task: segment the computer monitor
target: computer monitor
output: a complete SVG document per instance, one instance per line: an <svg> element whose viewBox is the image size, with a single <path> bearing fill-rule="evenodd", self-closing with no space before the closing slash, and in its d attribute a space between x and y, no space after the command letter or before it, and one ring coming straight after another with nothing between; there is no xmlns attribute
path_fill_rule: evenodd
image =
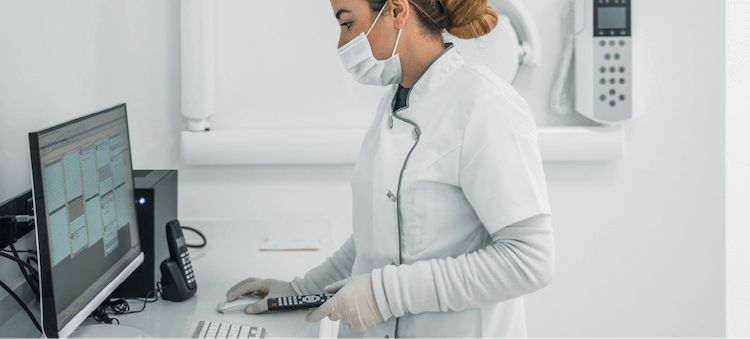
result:
<svg viewBox="0 0 750 339"><path fill-rule="evenodd" d="M122 104L37 132L29 133L32 174L32 188L35 211L40 280L42 323L44 334L48 337L68 337L106 297L143 262L144 255L141 250L135 206L134 185L126 106Z"/></svg>

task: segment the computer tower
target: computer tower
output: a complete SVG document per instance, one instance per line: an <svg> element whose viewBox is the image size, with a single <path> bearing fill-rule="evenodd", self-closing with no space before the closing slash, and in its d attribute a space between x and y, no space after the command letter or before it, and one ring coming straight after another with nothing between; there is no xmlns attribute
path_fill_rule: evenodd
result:
<svg viewBox="0 0 750 339"><path fill-rule="evenodd" d="M136 209L140 235L140 240L145 259L142 265L112 293L112 297L135 298L145 297L152 291L156 289L156 284L161 278L160 266L161 261L169 257L166 235L166 225L170 220L177 219L178 205L177 195L178 179L178 170L134 170L135 198Z"/></svg>

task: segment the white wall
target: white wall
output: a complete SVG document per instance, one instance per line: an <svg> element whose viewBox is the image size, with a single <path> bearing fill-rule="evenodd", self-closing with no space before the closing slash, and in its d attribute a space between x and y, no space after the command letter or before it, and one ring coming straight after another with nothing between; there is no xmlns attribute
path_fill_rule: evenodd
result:
<svg viewBox="0 0 750 339"><path fill-rule="evenodd" d="M550 286L525 298L529 336L723 336L725 319L724 213L724 6L720 0L664 0L646 2L646 112L637 120L626 124L627 151L624 161L545 163L555 230L557 273ZM351 231L351 203L349 181L354 166L268 166L188 168L178 161L179 132L186 125L179 115L179 12L177 2L126 1L28 2L0 0L0 66L0 89L0 201L30 188L25 133L127 100L130 117L134 165L138 168L180 168L180 218L185 220L271 218L332 219L336 240L341 243ZM278 10L250 8L247 2L221 0L217 8L219 77L217 83L219 113L210 120L214 129L292 124L297 126L320 125L342 115L341 125L362 125L373 113L357 108L377 101L378 89L360 89L340 68L330 74L318 70L339 68L335 48L335 22L326 2L293 1L263 2L257 6L282 6ZM547 95L558 60L561 0L526 0L526 4L541 27L545 54L544 67L521 75L515 86L529 103L540 125L586 124L583 118L553 116L547 112ZM252 75L234 81L231 72L254 72L278 69L278 82L258 83ZM290 60L285 53L293 45L311 53L311 58ZM244 18L254 25L246 34L224 34L241 29L237 21ZM247 62L243 68L221 69L237 59ZM0 262L2 279L14 268ZM299 88L298 82L313 84Z"/></svg>
<svg viewBox="0 0 750 339"><path fill-rule="evenodd" d="M62 2L54 1L22 1L0 0L0 112L0 202L31 188L27 134L73 118L124 102L128 104L131 135L133 139L133 160L135 168L175 168L179 165L178 139L185 124L179 115L179 3L175 1L110 1L78 0ZM25 284L17 266L0 259L0 278L14 289ZM7 320L7 315L21 309L0 290L0 325ZM15 244L20 249L36 247L32 233Z"/></svg>
<svg viewBox="0 0 750 339"><path fill-rule="evenodd" d="M750 261L750 248L748 244L750 237L750 199L750 157L747 151L750 144L750 136L747 132L750 128L750 98L748 94L750 90L750 1L725 0L726 4L726 134L726 255L727 278L726 285L727 337L750 337Z"/></svg>

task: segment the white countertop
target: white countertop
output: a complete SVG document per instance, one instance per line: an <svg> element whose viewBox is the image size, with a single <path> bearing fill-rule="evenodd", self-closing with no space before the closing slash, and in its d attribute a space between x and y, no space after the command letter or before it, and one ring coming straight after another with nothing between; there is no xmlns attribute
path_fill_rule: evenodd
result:
<svg viewBox="0 0 750 339"><path fill-rule="evenodd" d="M304 318L309 311L300 311L253 315L247 315L242 308L221 314L216 311L217 304L224 301L227 288L248 277L273 278L288 281L295 276L301 276L311 268L317 266L333 253L333 242L322 234L320 250L315 252L262 252L258 250L261 244L268 239L276 240L283 235L267 228L278 226L278 221L225 221L220 223L210 222L192 222L188 224L202 231L209 241L205 248L191 248L190 253L198 287L196 295L185 302L174 302L162 300L148 304L143 312L129 315L112 315L122 324L144 330L153 337L191 337L200 320L264 327L267 338L284 337L318 337L319 323L307 324ZM27 337L39 337L38 333L25 313L18 313L4 328L2 336ZM185 230L186 237L189 243L197 243L199 238ZM141 302L130 300L130 310L138 310L143 306ZM38 314L38 305L30 305L33 311ZM97 323L88 318L82 325ZM348 331L348 326L342 326L342 330Z"/></svg>

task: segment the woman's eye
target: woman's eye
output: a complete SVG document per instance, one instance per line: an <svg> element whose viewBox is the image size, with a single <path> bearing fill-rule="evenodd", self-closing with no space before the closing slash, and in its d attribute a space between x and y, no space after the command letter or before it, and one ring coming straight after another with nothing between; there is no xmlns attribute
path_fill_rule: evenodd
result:
<svg viewBox="0 0 750 339"><path fill-rule="evenodd" d="M345 22L340 25L342 26L346 26L348 30L351 26L352 22Z"/></svg>

